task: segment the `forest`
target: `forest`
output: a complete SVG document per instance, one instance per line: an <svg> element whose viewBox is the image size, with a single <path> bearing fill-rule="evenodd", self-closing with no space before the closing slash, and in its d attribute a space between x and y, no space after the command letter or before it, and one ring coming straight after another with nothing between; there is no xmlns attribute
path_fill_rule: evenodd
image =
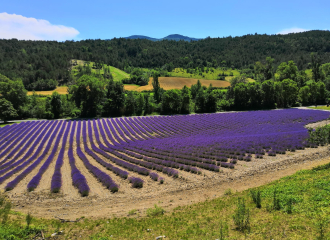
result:
<svg viewBox="0 0 330 240"><path fill-rule="evenodd" d="M58 42L54 41L19 41L15 39L7 40L0 40L0 73L11 79L21 79L26 89L43 90L54 89L54 81L61 85L72 80L69 71L71 59L77 59L110 65L123 70L134 67L136 68L165 69L169 72L176 68L194 69L208 67L223 67L241 69L253 69L255 63L269 56L273 58L275 67L281 63L293 60L296 64L299 70L307 69L310 61L310 54L313 52L317 53L322 63L330 62L330 31L310 31L301 33L284 35L269 35L251 34L239 37L209 38L192 42L168 40L154 42L149 40L116 38L109 40L90 40Z"/></svg>
<svg viewBox="0 0 330 240"><path fill-rule="evenodd" d="M211 85L207 87L201 85L200 80L189 88L185 86L181 89L164 90L159 83L159 72L153 71L152 82L153 90L141 92L125 91L123 81L114 81L110 71L105 75L90 72L85 72L69 86L67 95L60 95L56 91L50 96L45 96L34 94L28 97L22 81L18 79L12 79L0 74L0 118L4 120L28 118L45 118L49 119L66 117L75 118L114 117L139 115L162 114L210 113L219 111L238 110L249 110L283 108L306 105L329 104L330 90L330 63L321 64L318 56L311 54L310 58L311 74L307 74L305 70L299 71L294 61L283 62L274 70L274 59L267 57L265 63L256 62L254 66L256 81L249 82L245 74L234 76L230 81L231 85L227 88L216 88Z"/></svg>
<svg viewBox="0 0 330 240"><path fill-rule="evenodd" d="M312 31L297 34L279 35L248 35L240 37L210 38L193 42L163 40L158 42L136 39L90 40L74 42L0 40L0 118L6 121L10 119L39 118L39 119L112 117L157 114L174 114L207 113L232 110L248 110L282 108L311 105L325 104L329 103L330 91L330 33L326 31ZM199 81L190 88L175 89L166 91L160 87L158 76L165 76L175 68L187 69L183 72L202 75L206 72L223 71L217 78L223 80L229 71L231 87L226 88L204 87ZM55 91L51 97L34 94L27 96L27 90L50 90L64 84L68 87L68 94L62 96ZM124 90L124 83L132 83L145 86L152 77L153 91L136 92ZM123 69L130 74L130 78L114 81L109 65ZM77 66L76 73L72 74L72 59L81 59L87 62L93 61L93 65ZM231 69L236 69L234 75Z"/></svg>

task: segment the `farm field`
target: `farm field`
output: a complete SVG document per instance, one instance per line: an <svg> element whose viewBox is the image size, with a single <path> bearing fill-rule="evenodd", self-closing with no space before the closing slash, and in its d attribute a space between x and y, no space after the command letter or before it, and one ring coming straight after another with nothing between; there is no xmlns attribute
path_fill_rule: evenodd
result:
<svg viewBox="0 0 330 240"><path fill-rule="evenodd" d="M319 151L314 144L304 141L308 136L308 131L304 126L310 123L322 121L329 117L329 112L310 110L289 109L283 110L177 116L164 116L106 119L83 121L45 121L25 122L0 128L0 188L6 189L17 207L43 217L52 217L55 211L59 214L68 214L63 205L74 202L78 203L70 209L70 216L77 217L82 215L101 216L113 211L119 213L125 209L100 208L91 212L86 205L83 209L79 203L86 204L92 200L105 205L110 201L115 204L126 201L160 195L217 184L228 179L238 178L250 171L259 171L281 163L287 163L293 157L306 156L306 151L314 153ZM31 208L25 206L27 200Z"/></svg>
<svg viewBox="0 0 330 240"><path fill-rule="evenodd" d="M169 77L159 77L159 81L160 85L164 90L177 89L182 89L185 85L190 88L192 85L197 83L198 79L189 78ZM230 86L230 83L226 81L216 80L202 80L204 79L200 80L200 81L203 86L209 87L210 83L214 87L220 87L224 88ZM149 91L153 90L152 83L152 78L150 78L149 83L149 84L145 86L141 86L133 89L135 91ZM125 85L124 88L128 90L130 90L130 85ZM132 85L135 86L137 85Z"/></svg>

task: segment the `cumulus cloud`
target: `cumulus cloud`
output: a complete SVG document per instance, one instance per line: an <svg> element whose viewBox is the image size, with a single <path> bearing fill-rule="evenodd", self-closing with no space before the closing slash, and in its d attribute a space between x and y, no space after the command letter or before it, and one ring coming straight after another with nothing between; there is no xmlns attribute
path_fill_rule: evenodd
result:
<svg viewBox="0 0 330 240"><path fill-rule="evenodd" d="M276 34L283 34L296 33L309 31L308 29L298 28L291 28L287 29L284 29L281 31Z"/></svg>
<svg viewBox="0 0 330 240"><path fill-rule="evenodd" d="M79 31L74 28L61 25L52 25L49 21L41 19L29 18L25 17L21 15L11 14L5 12L0 14L0 39L9 39L16 38L20 40L56 40L60 41L73 39L75 37L79 34Z"/></svg>

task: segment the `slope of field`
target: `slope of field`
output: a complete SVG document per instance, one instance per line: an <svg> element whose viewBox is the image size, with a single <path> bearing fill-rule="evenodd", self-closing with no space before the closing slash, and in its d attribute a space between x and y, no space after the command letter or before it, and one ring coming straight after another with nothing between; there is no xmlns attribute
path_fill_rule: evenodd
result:
<svg viewBox="0 0 330 240"><path fill-rule="evenodd" d="M169 77L159 77L160 88L161 87L165 89L163 90L177 89L181 89L185 86L189 87L190 89L191 85L192 85L197 83L198 79L189 78ZM204 79L200 80L200 81L203 86L209 87L210 83L214 87L226 87L230 86L230 83L226 81L216 80L202 80ZM129 87L132 85L124 85L125 89L129 90L140 91L149 91L153 90L152 83L152 78L150 78L149 84L145 86L137 87L138 88Z"/></svg>
<svg viewBox="0 0 330 240"><path fill-rule="evenodd" d="M115 67L104 64L105 67L110 67L110 71L112 74L115 82L116 81L120 81L126 78L129 78L129 74ZM73 65L71 70L74 75L76 75L78 71L77 69L79 65L82 66L83 66L88 62L81 60L71 60L71 62L77 62L77 65L74 66ZM104 74L104 70L103 69L97 70L99 69L94 69L92 68L94 63L95 62L89 62L89 65L92 69L92 71L93 73Z"/></svg>

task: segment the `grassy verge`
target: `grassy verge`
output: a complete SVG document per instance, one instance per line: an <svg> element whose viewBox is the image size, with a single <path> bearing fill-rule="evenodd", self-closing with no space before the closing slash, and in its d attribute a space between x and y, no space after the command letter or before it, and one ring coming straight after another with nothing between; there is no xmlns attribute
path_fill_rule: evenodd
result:
<svg viewBox="0 0 330 240"><path fill-rule="evenodd" d="M330 110L330 105L329 107L325 106L319 106L315 107L309 107L307 108L313 109L317 109L326 110Z"/></svg>
<svg viewBox="0 0 330 240"><path fill-rule="evenodd" d="M16 123L20 123L18 122L8 122L6 123L0 123L0 128L3 127L7 125L12 125Z"/></svg>
<svg viewBox="0 0 330 240"><path fill-rule="evenodd" d="M58 235L58 239L151 239L165 235L167 239L330 239L328 226L330 211L329 205L330 201L330 164L311 170L305 170L258 188L254 189L254 202L250 190L238 193L227 191L226 196L196 204L177 208L173 211L165 213L160 207L156 206L152 209L146 210L147 217L140 217L134 212L128 212L129 218L116 218L109 215L109 219L91 220L86 218L76 223L62 223L57 220L34 219L28 229L26 223L26 216L19 214L11 215L11 222L0 227L0 235L10 233L18 239L27 239L32 237L42 230L45 237L49 237L52 233L62 231L62 235ZM235 213L237 221L241 218L246 227L239 230L232 219ZM261 208L257 208L255 201L259 191L260 197L257 201L261 204ZM238 212L238 199L240 199L240 206Z"/></svg>

